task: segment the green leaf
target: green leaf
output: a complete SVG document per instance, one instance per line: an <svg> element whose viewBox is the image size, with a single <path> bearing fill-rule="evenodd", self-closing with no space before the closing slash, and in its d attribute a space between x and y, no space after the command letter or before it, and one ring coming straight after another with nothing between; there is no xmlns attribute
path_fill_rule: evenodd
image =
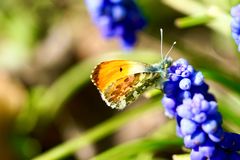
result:
<svg viewBox="0 0 240 160"><path fill-rule="evenodd" d="M119 160L126 159L135 155L137 155L146 152L151 152L164 149L171 147L174 147L182 145L182 141L181 139L176 137L175 132L175 124L172 120L170 122L160 127L158 131L149 137L131 141L117 146L100 154L93 158L91 159L94 160L105 160L110 159L114 156L114 160ZM171 139L171 141L168 140Z"/></svg>
<svg viewBox="0 0 240 160"><path fill-rule="evenodd" d="M34 158L34 160L47 160L60 159L74 153L75 152L80 149L101 139L109 135L128 122L133 119L142 115L148 111L156 109L159 109L160 102L158 98L153 100L148 100L150 101L136 108L132 109L131 109L125 112L123 112L114 117L99 125L91 129L84 134L79 137L70 140L51 149L45 153L42 154Z"/></svg>

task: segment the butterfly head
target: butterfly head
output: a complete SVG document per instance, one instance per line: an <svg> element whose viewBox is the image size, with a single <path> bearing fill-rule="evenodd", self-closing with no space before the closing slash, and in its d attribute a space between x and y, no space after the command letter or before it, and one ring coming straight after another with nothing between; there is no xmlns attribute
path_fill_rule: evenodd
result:
<svg viewBox="0 0 240 160"><path fill-rule="evenodd" d="M166 70L171 66L173 61L171 57L166 57L166 59L165 57L163 61L162 59L162 62L160 64L160 69L165 70Z"/></svg>

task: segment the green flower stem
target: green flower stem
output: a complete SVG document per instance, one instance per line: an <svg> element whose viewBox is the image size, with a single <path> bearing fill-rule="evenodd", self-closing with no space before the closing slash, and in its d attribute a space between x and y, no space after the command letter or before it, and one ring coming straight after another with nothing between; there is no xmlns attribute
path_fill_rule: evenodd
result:
<svg viewBox="0 0 240 160"><path fill-rule="evenodd" d="M146 152L152 152L154 151L163 149L174 146L180 146L182 145L182 141L181 139L176 137L175 132L175 125L176 125L174 121L170 121L159 129L159 130L149 137L136 140L119 145L96 156L97 157L92 158L92 160L103 160L112 159L113 156L115 160L119 160L126 159L135 155ZM127 151L126 153L126 149L127 147ZM171 139L171 141L168 140Z"/></svg>
<svg viewBox="0 0 240 160"><path fill-rule="evenodd" d="M169 139L163 139L145 138L147 139L143 139L137 140L133 142L124 144L117 147L108 151L104 154L98 156L92 159L93 160L107 160L112 158L110 157L114 157L114 160L121 160L125 158L125 157L129 157L138 153L149 151L154 151L168 148L169 147L178 146L182 145L182 141L179 139L172 139L170 142ZM126 150L127 148L127 152Z"/></svg>
<svg viewBox="0 0 240 160"><path fill-rule="evenodd" d="M85 132L85 134L61 144L45 153L34 158L34 160L55 160L60 159L69 155L86 146L99 140L108 135L109 135L115 131L126 123L135 118L141 115L142 115L148 111L155 109L161 109L159 108L160 102L158 97L157 99L151 100L149 102L138 107L122 113L114 117L99 125L94 128L90 129L89 131Z"/></svg>
<svg viewBox="0 0 240 160"><path fill-rule="evenodd" d="M182 154L180 155L175 155L173 156L173 160L190 160L190 155L188 154Z"/></svg>
<svg viewBox="0 0 240 160"><path fill-rule="evenodd" d="M167 5L177 10L178 11L188 15L192 15L202 13L206 13L207 9L200 1L192 0L162 0L160 1Z"/></svg>
<svg viewBox="0 0 240 160"><path fill-rule="evenodd" d="M219 106L219 111L222 113L224 121L224 128L231 130L234 132L239 132L240 128L240 115L239 117L240 110L239 105L240 107L240 95L234 94L233 92L229 91L225 93L222 93L213 89L212 89L216 97L220 97L217 99Z"/></svg>
<svg viewBox="0 0 240 160"><path fill-rule="evenodd" d="M204 24L209 23L212 19L213 21L213 17L212 17L208 15L202 15L200 16L191 16L182 18L178 18L175 22L176 26L178 26L180 28L185 28L195 26Z"/></svg>
<svg viewBox="0 0 240 160"><path fill-rule="evenodd" d="M154 153L148 152L143 152L145 151L142 152L135 157L134 156L134 160L154 160ZM130 160L130 159L132 158L128 159ZM133 160L133 157L132 159Z"/></svg>
<svg viewBox="0 0 240 160"><path fill-rule="evenodd" d="M240 94L240 90L239 79L240 81L239 77L235 77L232 75L228 75L227 73L221 72L217 72L212 69L211 71L211 69L207 70L201 69L201 73L202 71L204 75L207 79L211 79L219 83L237 93ZM223 74L218 74L221 73Z"/></svg>
<svg viewBox="0 0 240 160"><path fill-rule="evenodd" d="M114 157L114 160L119 160L126 159L126 157L131 157L129 156L135 155L142 152L150 151L154 151L164 149L171 147L175 148L174 147L182 145L182 141L179 139L173 139L170 141L169 142L169 138L163 139L145 138L147 139L143 139L137 140L133 142L124 144L117 147L108 151L107 152L96 157L91 160L102 160L111 159L111 157ZM126 149L128 150L126 153Z"/></svg>
<svg viewBox="0 0 240 160"><path fill-rule="evenodd" d="M226 36L229 36L231 32L230 31L230 23L231 19L230 15L221 10L218 6L207 6L203 4L199 1L193 0L162 0L163 3L185 14L193 17L199 15L208 15L211 17L213 17L213 20L209 21L209 23L205 24L214 30Z"/></svg>

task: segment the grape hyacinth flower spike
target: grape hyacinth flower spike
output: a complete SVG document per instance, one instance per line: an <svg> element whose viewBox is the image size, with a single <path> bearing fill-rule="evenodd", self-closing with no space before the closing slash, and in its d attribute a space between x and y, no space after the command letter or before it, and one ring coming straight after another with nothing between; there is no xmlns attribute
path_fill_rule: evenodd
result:
<svg viewBox="0 0 240 160"><path fill-rule="evenodd" d="M168 80L164 84L164 90L163 88L165 94L162 100L163 105L165 108L165 114L172 118L176 118L177 124L177 133L179 137L183 138L185 146L191 149L191 160L240 160L240 154L237 152L240 151L240 135L233 133L225 132L221 126L222 122L222 118L220 113L218 112L217 103L213 95L208 92L208 85L204 82L204 78L202 73L196 70L184 59L179 59L170 66L168 70Z"/></svg>
<svg viewBox="0 0 240 160"><path fill-rule="evenodd" d="M101 31L102 35L107 38L118 37L119 37L121 42L122 46L126 49L132 48L136 42L137 38L136 37L137 31L141 30L146 24L145 20L143 17L134 0L85 0L88 9L94 22L98 26Z"/></svg>
<svg viewBox="0 0 240 160"><path fill-rule="evenodd" d="M240 51L240 3L239 5L232 7L231 12L232 19L231 26L232 36L236 43L238 47L238 51Z"/></svg>

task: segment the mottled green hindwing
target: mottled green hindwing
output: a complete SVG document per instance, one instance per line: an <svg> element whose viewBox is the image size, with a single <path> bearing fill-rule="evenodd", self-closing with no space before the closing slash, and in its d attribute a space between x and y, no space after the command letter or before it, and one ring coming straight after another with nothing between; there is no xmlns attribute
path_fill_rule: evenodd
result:
<svg viewBox="0 0 240 160"><path fill-rule="evenodd" d="M158 72L147 72L145 73L139 73L122 78L117 80L116 82L112 83L102 95L102 97L105 101L111 108L122 109L124 108L129 104L136 100L142 93L151 87L156 86L159 82L161 78L161 74Z"/></svg>

